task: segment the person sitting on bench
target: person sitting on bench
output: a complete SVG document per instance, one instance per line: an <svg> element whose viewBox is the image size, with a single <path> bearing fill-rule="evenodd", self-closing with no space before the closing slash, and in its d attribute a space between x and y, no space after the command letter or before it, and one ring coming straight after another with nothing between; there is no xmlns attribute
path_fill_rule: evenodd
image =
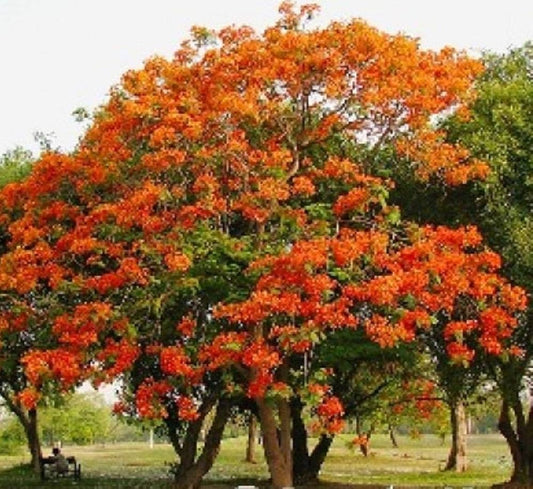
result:
<svg viewBox="0 0 533 489"><path fill-rule="evenodd" d="M54 461L53 465L51 466L51 470L55 471L59 475L67 473L69 469L69 466L66 457L61 453L60 449L55 447L52 452L53 453L52 457Z"/></svg>

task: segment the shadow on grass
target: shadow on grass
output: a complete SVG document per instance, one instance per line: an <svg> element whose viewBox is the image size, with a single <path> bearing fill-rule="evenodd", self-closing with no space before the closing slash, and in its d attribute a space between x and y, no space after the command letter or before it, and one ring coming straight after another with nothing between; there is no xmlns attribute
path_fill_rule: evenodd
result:
<svg viewBox="0 0 533 489"><path fill-rule="evenodd" d="M0 471L0 489L38 488L43 489L70 489L74 487L93 489L172 489L172 480L157 480L146 478L86 477L79 481L71 479L55 479L42 482L38 476L33 472L31 466L27 464L22 464ZM270 481L265 479L241 478L231 478L229 479L205 480L200 489L234 489L240 486L255 486L261 489L270 489ZM391 485L377 484L358 484L324 481L313 485L299 486L299 489L389 489ZM422 485L393 485L394 489L434 489L438 487L453 487L458 489L462 486ZM467 485L469 489L477 486Z"/></svg>
<svg viewBox="0 0 533 489"><path fill-rule="evenodd" d="M0 471L0 489L24 489L28 488L53 489L70 489L74 487L94 489L171 489L171 481L165 481L142 478L125 478L103 477L97 478L89 476L78 481L71 478L50 479L45 481L41 481L39 476L33 472L32 467L28 464L22 464Z"/></svg>

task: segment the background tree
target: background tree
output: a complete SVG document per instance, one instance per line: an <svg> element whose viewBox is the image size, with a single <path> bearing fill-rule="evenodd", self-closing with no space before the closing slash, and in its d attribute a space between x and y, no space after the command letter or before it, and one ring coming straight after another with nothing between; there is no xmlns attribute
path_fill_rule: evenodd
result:
<svg viewBox="0 0 533 489"><path fill-rule="evenodd" d="M98 442L102 443L110 439L110 434L112 426L112 414L110 406L105 404L101 395L75 393L71 396L61 400L58 406L52 406L41 409L39 423L42 441L49 446L55 446L58 442L79 445L93 444Z"/></svg>
<svg viewBox="0 0 533 489"><path fill-rule="evenodd" d="M488 162L491 169L490 176L485 181L472 182L458 189L435 185L417 184L405 161L394 159L399 165L395 168L389 166L390 173L397 182L397 186L391 197L396 202L402 205L404 215L417 221L448 224L476 223L492 248L501 253L504 260L502 272L514 282L521 285L531 297L533 278L533 250L530 236L533 231L531 177L533 166L531 148L532 134L533 80L532 76L533 50L530 42L503 55L486 53L484 60L486 69L477 82L478 98L470 105L471 117L466 121L458 117L449 118L444 121L450 140L468 147L472 154ZM532 481L531 441L526 428L529 417L520 400L520 393L524 387L529 388L528 366L531 356L532 313L530 308L524 319L519 335L515 340L523 352L522 358L509 361L505 358L490 357L490 370L500 389L503 399L500 427L509 445L515 463L511 482ZM513 426L512 419L521 420Z"/></svg>
<svg viewBox="0 0 533 489"><path fill-rule="evenodd" d="M451 447L444 470L455 470L460 473L467 470L468 463L467 454L467 407L470 401L482 389L483 369L479 355L475 355L470 362L451 362L447 348L451 335L457 334L458 339L462 341L463 331L451 332L444 329L450 319L438 322L432 329L423 335L423 342L434 365L435 375L435 381L443 395L442 398L449 410L451 434ZM474 346L471 351L476 351Z"/></svg>
<svg viewBox="0 0 533 489"><path fill-rule="evenodd" d="M35 158L31 152L19 146L18 146L13 149L7 151L0 156L0 188L2 188L9 183L19 181L21 180L30 172L32 164Z"/></svg>

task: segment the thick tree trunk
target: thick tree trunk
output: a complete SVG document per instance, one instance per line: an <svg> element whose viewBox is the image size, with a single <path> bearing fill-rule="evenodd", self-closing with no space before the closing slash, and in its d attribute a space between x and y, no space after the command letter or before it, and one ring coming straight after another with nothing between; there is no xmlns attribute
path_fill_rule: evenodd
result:
<svg viewBox="0 0 533 489"><path fill-rule="evenodd" d="M287 401L282 399L278 404L278 411L280 422L279 435L273 406L264 399L256 399L263 437L263 446L266 459L274 488L279 489L293 486L292 467L291 432L290 408Z"/></svg>
<svg viewBox="0 0 533 489"><path fill-rule="evenodd" d="M248 435L246 453L246 462L251 463L256 463L256 457L255 453L257 436L257 420L256 416L251 412L249 416L248 427Z"/></svg>
<svg viewBox="0 0 533 489"><path fill-rule="evenodd" d="M292 467L293 463L292 444L292 427L290 404L288 400L284 399L280 399L278 402L278 412L280 423L279 437L281 452L291 475L291 487L292 485Z"/></svg>
<svg viewBox="0 0 533 489"><path fill-rule="evenodd" d="M310 482L309 471L310 473L310 459L308 447L308 435L302 416L303 405L299 399L294 399L291 405L292 427L293 464L293 477L295 484L300 485Z"/></svg>
<svg viewBox="0 0 533 489"><path fill-rule="evenodd" d="M4 399L8 407L16 416L23 427L26 438L27 444L31 457L31 465L36 474L40 474L40 459L42 456L42 452L38 429L38 414L37 409L32 409L27 411L21 406L15 403L8 397L2 396Z"/></svg>
<svg viewBox="0 0 533 489"><path fill-rule="evenodd" d="M494 486L495 487L521 487L528 488L533 486L533 421L532 417L533 413L531 407L527 422L526 422L522 406L519 400L514 401L512 408L516 422L516 429L513 425L510 414L511 407L505 399L502 403L498 425L500 433L504 436L509 448L513 462L513 470L510 482Z"/></svg>
<svg viewBox="0 0 533 489"><path fill-rule="evenodd" d="M299 400L293 402L291 407L292 421L293 461L293 477L296 485L302 485L318 483L318 477L323 463L331 446L333 440L332 436L322 435L310 454L308 447L308 434L302 418L302 404Z"/></svg>
<svg viewBox="0 0 533 489"><path fill-rule="evenodd" d="M333 441L333 435L330 436L322 434L317 444L314 448L312 452L310 457L309 470L310 480L317 480L323 463L324 462Z"/></svg>
<svg viewBox="0 0 533 489"><path fill-rule="evenodd" d="M211 426L206 436L203 448L200 455L196 459L196 453L197 445L201 430L202 423L191 423L182 448L181 450L180 463L175 474L174 488L179 489L197 489L206 473L211 469L219 450L224 428L229 417L232 404L230 400L221 399L217 406L215 415Z"/></svg>
<svg viewBox="0 0 533 489"><path fill-rule="evenodd" d="M38 431L38 416L37 409L25 410L20 404L15 402L10 394L2 391L0 396L4 401L9 410L16 416L23 427L28 447L31 457L31 466L36 473L40 473L40 459L42 455L41 444Z"/></svg>
<svg viewBox="0 0 533 489"><path fill-rule="evenodd" d="M456 472L465 472L468 466L467 451L467 420L464 403L462 402L457 405L457 426L458 430L457 445L457 455Z"/></svg>
<svg viewBox="0 0 533 489"><path fill-rule="evenodd" d="M28 411L27 422L24 427L31 456L31 463L33 468L36 473L40 473L40 459L42 455L41 445L38 430L37 409L32 409Z"/></svg>
<svg viewBox="0 0 533 489"><path fill-rule="evenodd" d="M452 433L452 442L446 466L445 466L444 470L454 470L457 472L463 472L467 470L467 432L466 415L463 401L459 401L452 404L450 408L450 417Z"/></svg>

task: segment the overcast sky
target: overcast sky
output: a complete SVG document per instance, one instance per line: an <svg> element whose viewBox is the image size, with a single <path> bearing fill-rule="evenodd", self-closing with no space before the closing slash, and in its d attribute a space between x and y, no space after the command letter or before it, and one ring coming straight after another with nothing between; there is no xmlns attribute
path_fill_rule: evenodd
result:
<svg viewBox="0 0 533 489"><path fill-rule="evenodd" d="M194 24L217 28L231 24L246 24L260 30L276 21L279 0L194 0L185 2L178 0L0 0L0 154L18 145L35 150L33 132L53 133L53 142L67 151L73 148L83 129L71 115L75 108L84 107L91 110L105 101L107 92L126 70L140 67L145 59L154 54L171 56ZM401 32L420 38L423 47L436 49L448 45L478 53L482 50L503 51L533 39L533 0L324 0L315 2L322 5L321 22L361 17L376 27L391 33Z"/></svg>

